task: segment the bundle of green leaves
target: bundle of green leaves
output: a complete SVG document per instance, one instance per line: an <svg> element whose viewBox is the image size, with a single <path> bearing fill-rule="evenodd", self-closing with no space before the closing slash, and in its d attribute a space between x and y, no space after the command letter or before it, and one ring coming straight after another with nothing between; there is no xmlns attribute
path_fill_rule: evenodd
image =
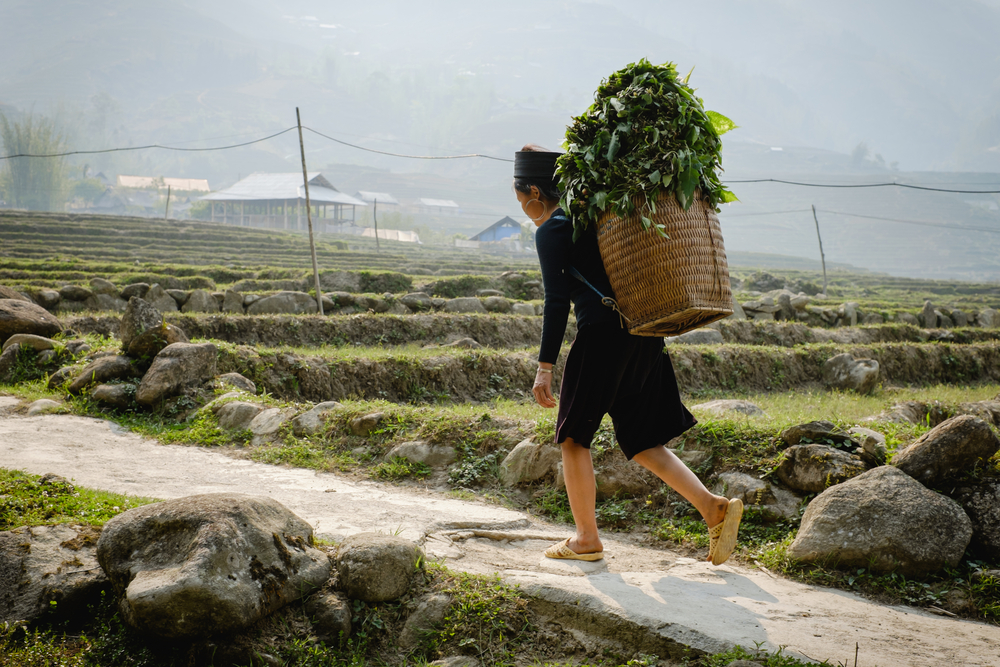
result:
<svg viewBox="0 0 1000 667"><path fill-rule="evenodd" d="M655 212L655 201L660 195L673 193L682 207L687 211L698 191L716 211L719 204L737 200L722 184L718 174L721 170L721 135L737 126L720 113L705 110L701 100L688 85L690 74L681 81L673 62L655 66L644 59L616 72L602 82L595 95L595 101L585 113L575 118L567 130L564 154L558 160L557 169L563 194L562 205L579 233L608 211L623 217L639 211L643 226L665 235L662 225L655 225L651 217Z"/></svg>

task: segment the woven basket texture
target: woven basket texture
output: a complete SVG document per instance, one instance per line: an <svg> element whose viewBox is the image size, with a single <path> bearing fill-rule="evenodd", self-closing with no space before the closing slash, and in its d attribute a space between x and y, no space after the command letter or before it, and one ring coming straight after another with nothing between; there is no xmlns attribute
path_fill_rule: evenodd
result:
<svg viewBox="0 0 1000 667"><path fill-rule="evenodd" d="M643 227L639 213L623 218L609 214L602 217L597 227L600 252L620 309L627 319L630 334L649 336L675 336L729 316L734 310L727 261L718 217L713 209L698 196L687 211L683 210L672 193L656 200L656 212L652 217L654 224L662 224L669 239Z"/></svg>

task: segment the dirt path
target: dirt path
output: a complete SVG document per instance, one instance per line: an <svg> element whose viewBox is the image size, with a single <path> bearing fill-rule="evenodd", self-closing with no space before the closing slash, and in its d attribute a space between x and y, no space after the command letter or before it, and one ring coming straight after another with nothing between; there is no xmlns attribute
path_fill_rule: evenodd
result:
<svg viewBox="0 0 1000 667"><path fill-rule="evenodd" d="M23 417L11 412L18 400L0 396L0 466L41 474L53 471L87 487L164 499L199 493L240 492L273 496L312 524L320 536L338 539L362 531L396 532L423 543L429 557L446 560L450 568L480 573L498 573L540 600L554 618L577 633L621 637L626 632L642 645L679 643L712 653L739 644L751 648L758 642L772 651L781 646L806 658L843 662L853 655L856 641L860 646L858 665L888 667L957 665L986 667L1000 664L1000 627L939 617L908 608L881 606L841 591L811 587L736 566L713 567L662 548L651 548L617 535L604 538L607 560L594 564L565 563L541 558L541 549L568 534L567 529L492 504L456 499L441 491L415 489L347 479L331 474L253 463L201 448L159 444L124 431L105 421L66 415Z"/></svg>

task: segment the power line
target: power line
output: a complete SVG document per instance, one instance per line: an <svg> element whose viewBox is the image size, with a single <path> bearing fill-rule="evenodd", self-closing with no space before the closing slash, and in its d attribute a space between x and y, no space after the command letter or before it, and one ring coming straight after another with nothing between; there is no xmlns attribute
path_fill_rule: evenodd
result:
<svg viewBox="0 0 1000 667"><path fill-rule="evenodd" d="M889 182L866 184L832 184L810 183L767 178L763 179L728 180L723 183L762 183L769 182L804 187L843 189L881 188L886 187L898 187L925 191L968 194L1000 194L1000 190L964 190L933 187L894 182Z"/></svg>
<svg viewBox="0 0 1000 667"><path fill-rule="evenodd" d="M335 138L305 126L303 128L317 135L332 141L336 143L364 151L378 154L396 157L412 159L438 160L453 159L476 158L476 157L505 162L513 162L513 159L503 158L478 153L446 156L409 155L377 150L349 143Z"/></svg>
<svg viewBox="0 0 1000 667"><path fill-rule="evenodd" d="M227 150L246 146L269 140L296 129L296 125L268 136L242 143L223 146L198 148L188 148L155 144L132 147L122 147L106 149L70 151L61 153L49 154L16 154L4 156L0 156L0 160L5 160L22 157L31 158L52 158L79 155L101 154L152 149L158 149L188 152L202 152Z"/></svg>
<svg viewBox="0 0 1000 667"><path fill-rule="evenodd" d="M885 221L922 226L937 227L955 230L977 231L991 233L1000 234L1000 229L943 223L927 221L910 220L868 215L837 211L819 209L821 212L857 218Z"/></svg>

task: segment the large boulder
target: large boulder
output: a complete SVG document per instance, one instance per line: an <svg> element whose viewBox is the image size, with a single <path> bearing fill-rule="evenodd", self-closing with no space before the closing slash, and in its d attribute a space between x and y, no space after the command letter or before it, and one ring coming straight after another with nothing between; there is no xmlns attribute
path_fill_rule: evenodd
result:
<svg viewBox="0 0 1000 667"><path fill-rule="evenodd" d="M53 336L63 330L60 321L43 308L29 301L10 299L0 299L0 346L11 336L17 334L32 334L45 337Z"/></svg>
<svg viewBox="0 0 1000 667"><path fill-rule="evenodd" d="M507 313L511 312L511 304L509 300L502 296L489 296L483 300L483 306L487 312L500 313Z"/></svg>
<svg viewBox="0 0 1000 667"><path fill-rule="evenodd" d="M427 311L432 309L432 301L430 296L423 292L415 292L404 295L399 300L402 304L413 311Z"/></svg>
<svg viewBox="0 0 1000 667"><path fill-rule="evenodd" d="M222 312L226 313L243 314L244 312L244 299L241 293L230 290L225 291L222 304Z"/></svg>
<svg viewBox="0 0 1000 667"><path fill-rule="evenodd" d="M111 281L98 277L90 279L90 289L95 294L104 294L109 296L118 297L119 293L118 288Z"/></svg>
<svg viewBox="0 0 1000 667"><path fill-rule="evenodd" d="M336 562L339 584L350 598L370 602L383 602L398 599L408 591L415 575L423 566L423 550L412 542L401 537L371 533L361 533L349 537L340 544L337 553Z"/></svg>
<svg viewBox="0 0 1000 667"><path fill-rule="evenodd" d="M929 490L911 477L891 466L881 466L824 491L808 505L798 533L787 553L792 559L804 562L833 562L843 567L865 567L877 572L896 571L905 576L920 576L935 572L946 566L956 567L972 537L971 521L956 501Z"/></svg>
<svg viewBox="0 0 1000 667"><path fill-rule="evenodd" d="M173 312L178 311L177 301L163 288L158 284L153 284L149 289L143 298L160 312Z"/></svg>
<svg viewBox="0 0 1000 667"><path fill-rule="evenodd" d="M241 431L248 430L253 420L263 411L263 407L257 404L241 401L233 401L221 405L216 412L216 416L218 420L219 427L226 430Z"/></svg>
<svg viewBox="0 0 1000 667"><path fill-rule="evenodd" d="M850 390L862 394L870 393L876 386L878 381L880 368L878 362L872 359L855 359L850 353L842 353L827 360L822 367L822 375L825 383L831 388L845 390Z"/></svg>
<svg viewBox="0 0 1000 667"><path fill-rule="evenodd" d="M99 601L101 591L107 584L107 579L97 563L94 546L100 530L89 526L56 525L18 528L0 533L0 623L35 620L54 607L60 615L85 614L88 605ZM73 491L69 484L52 484L50 495Z"/></svg>
<svg viewBox="0 0 1000 667"><path fill-rule="evenodd" d="M128 380L137 376L137 371L128 357L117 355L110 355L93 360L84 367L69 386L68 391L72 394L78 394L91 384L101 384L116 380Z"/></svg>
<svg viewBox="0 0 1000 667"><path fill-rule="evenodd" d="M140 631L170 638L203 637L234 632L246 627L324 584L331 573L328 556L314 547L311 526L273 499L239 494L206 494L186 497L136 508L112 518L105 526L97 545L97 558L120 597L120 609L125 622Z"/></svg>
<svg viewBox="0 0 1000 667"><path fill-rule="evenodd" d="M151 366L143 378L136 393L136 401L142 405L152 406L189 388L200 384L216 375L218 350L212 343L197 344L183 343L174 343L164 348L155 358Z"/></svg>
<svg viewBox="0 0 1000 667"><path fill-rule="evenodd" d="M561 461L561 452L558 447L534 442L529 438L520 442L503 460L500 467L500 477L502 482L509 487L524 483L530 483L542 478L554 470L556 464Z"/></svg>
<svg viewBox="0 0 1000 667"><path fill-rule="evenodd" d="M74 285L65 285L59 289L59 292L61 299L69 301L84 302L93 296L93 292L85 287Z"/></svg>
<svg viewBox="0 0 1000 667"><path fill-rule="evenodd" d="M120 297L127 301L134 297L144 298L150 288L149 284L141 282L129 284L120 290Z"/></svg>
<svg viewBox="0 0 1000 667"><path fill-rule="evenodd" d="M304 314L317 312L317 305L315 300L309 293L292 291L283 291L276 294L262 298L249 305L246 312L253 315L258 314Z"/></svg>
<svg viewBox="0 0 1000 667"><path fill-rule="evenodd" d="M0 285L0 299L7 299L32 302L32 299L17 290L6 286Z"/></svg>
<svg viewBox="0 0 1000 667"><path fill-rule="evenodd" d="M176 343L186 343L190 342L184 331L174 325L164 322L159 325L144 331L130 340L127 350L129 356L142 360L151 360L155 357L167 346Z"/></svg>
<svg viewBox="0 0 1000 667"><path fill-rule="evenodd" d="M962 505L972 522L973 534L971 546L975 548L985 557L995 559L1000 552L1000 479L988 479L972 485L960 487L950 495Z"/></svg>
<svg viewBox="0 0 1000 667"><path fill-rule="evenodd" d="M865 463L858 457L844 451L820 444L793 445L784 451L782 460L775 472L778 480L791 489L805 493L819 493L829 487L861 474L867 470Z"/></svg>
<svg viewBox="0 0 1000 667"><path fill-rule="evenodd" d="M925 485L936 487L962 473L972 469L977 463L989 460L1000 448L1000 443L989 425L979 418L967 415L959 415L943 422L926 433L909 446L895 455L891 464Z"/></svg>
<svg viewBox="0 0 1000 667"><path fill-rule="evenodd" d="M119 297L115 294L101 293L95 293L83 303L85 303L85 309L90 311L105 312L123 312L127 306L127 302Z"/></svg>
<svg viewBox="0 0 1000 667"><path fill-rule="evenodd" d="M207 313L220 312L221 306L214 296L208 291L201 289L194 289L181 308L182 312Z"/></svg>
<svg viewBox="0 0 1000 667"><path fill-rule="evenodd" d="M148 302L138 296L133 296L129 300L119 325L119 337L121 341L123 351L128 351L131 343L139 336L147 330L158 328L164 323L162 314Z"/></svg>

